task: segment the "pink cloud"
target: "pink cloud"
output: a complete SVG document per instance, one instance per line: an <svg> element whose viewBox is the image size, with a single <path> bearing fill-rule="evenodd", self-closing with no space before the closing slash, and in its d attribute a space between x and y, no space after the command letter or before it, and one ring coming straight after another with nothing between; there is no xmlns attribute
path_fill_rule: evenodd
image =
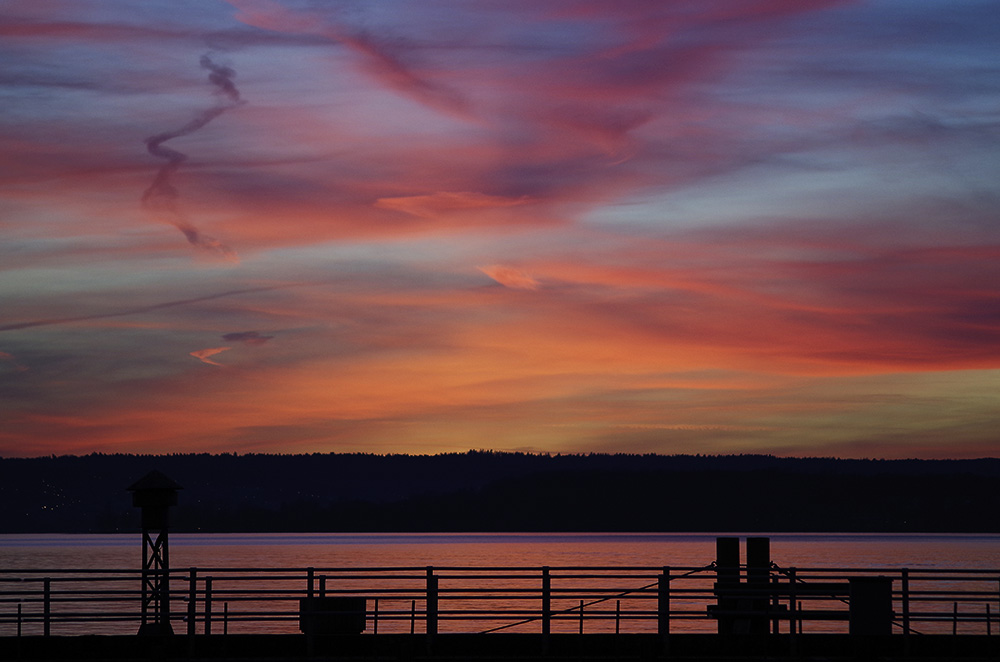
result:
<svg viewBox="0 0 1000 662"><path fill-rule="evenodd" d="M220 347L218 348L209 348L190 352L190 355L195 357L204 363L211 365L223 367L224 365L210 359L210 357L233 348L229 347Z"/></svg>
<svg viewBox="0 0 1000 662"><path fill-rule="evenodd" d="M385 198L378 199L375 203L376 207L407 213L422 218L432 218L444 214L472 210L498 209L523 205L529 202L526 196L514 199L474 192L439 192L434 194Z"/></svg>

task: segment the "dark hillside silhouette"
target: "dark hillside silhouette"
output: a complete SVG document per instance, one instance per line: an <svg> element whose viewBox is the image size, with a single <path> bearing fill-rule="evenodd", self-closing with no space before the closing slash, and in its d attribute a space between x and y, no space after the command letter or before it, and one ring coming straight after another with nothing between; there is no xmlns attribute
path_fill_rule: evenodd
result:
<svg viewBox="0 0 1000 662"><path fill-rule="evenodd" d="M183 485L173 519L177 531L236 532L297 531L752 531L999 532L1000 460L844 460L825 458L779 458L763 455L717 456L673 456L616 454L546 455L473 451L435 456L350 454L277 455L249 454L102 455L0 459L0 532L134 532L139 524L124 487L154 468Z"/></svg>

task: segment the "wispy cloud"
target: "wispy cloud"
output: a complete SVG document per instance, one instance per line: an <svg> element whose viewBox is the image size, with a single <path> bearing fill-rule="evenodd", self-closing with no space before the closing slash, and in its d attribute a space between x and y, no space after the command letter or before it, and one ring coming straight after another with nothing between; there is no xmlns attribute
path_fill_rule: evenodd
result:
<svg viewBox="0 0 1000 662"><path fill-rule="evenodd" d="M181 213L178 201L180 194L173 182L176 172L187 159L187 155L164 145L164 143L196 132L220 115L243 103L233 80L235 73L232 69L217 64L207 55L202 55L200 62L201 67L209 71L209 80L216 88L216 92L226 99L223 103L202 111L186 124L175 130L150 136L145 141L149 154L166 161L142 196L143 206L154 214L158 219L174 225L184 234L190 244L213 252L228 260L238 260L235 251L214 238L205 235Z"/></svg>
<svg viewBox="0 0 1000 662"><path fill-rule="evenodd" d="M375 207L399 211L423 218L433 218L440 215L463 211L492 209L512 207L527 204L530 200L525 196L515 199L472 192L439 192L434 194L383 198L376 200Z"/></svg>
<svg viewBox="0 0 1000 662"><path fill-rule="evenodd" d="M228 0L238 10L237 19L255 27L281 32L320 35L337 44L341 44L360 56L362 66L377 80L388 87L401 92L427 105L449 112L463 115L468 112L468 103L458 92L445 84L418 73L405 59L402 49L394 43L391 35L380 36L352 27L338 19L335 13L316 11L301 11L290 9L273 0Z"/></svg>
<svg viewBox="0 0 1000 662"><path fill-rule="evenodd" d="M261 345L274 338L274 336L264 335L256 331L248 331L244 332L236 332L224 334L222 338L229 342L240 342L249 345Z"/></svg>
<svg viewBox="0 0 1000 662"><path fill-rule="evenodd" d="M12 366L13 369L18 372L24 372L28 370L28 367L20 364L12 354L0 351L0 360L7 363Z"/></svg>

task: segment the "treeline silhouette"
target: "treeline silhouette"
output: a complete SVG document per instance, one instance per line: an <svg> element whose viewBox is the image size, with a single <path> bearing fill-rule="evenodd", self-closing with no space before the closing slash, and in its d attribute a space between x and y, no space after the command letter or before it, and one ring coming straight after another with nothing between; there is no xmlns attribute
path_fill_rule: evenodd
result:
<svg viewBox="0 0 1000 662"><path fill-rule="evenodd" d="M96 533L137 531L139 516L124 488L153 468L166 474L184 487L172 516L174 531L234 532L523 531L1000 532L1000 459L954 460L850 460L830 458L781 458L765 455L720 456L607 454L557 455L472 451L437 455L319 454L297 455L249 454L183 454L161 455L100 454L33 458L0 458L0 533Z"/></svg>

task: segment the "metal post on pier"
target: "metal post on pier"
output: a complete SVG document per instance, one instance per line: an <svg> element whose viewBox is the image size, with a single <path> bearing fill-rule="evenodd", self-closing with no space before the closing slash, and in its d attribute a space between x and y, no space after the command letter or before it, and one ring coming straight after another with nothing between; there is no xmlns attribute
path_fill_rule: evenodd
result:
<svg viewBox="0 0 1000 662"><path fill-rule="evenodd" d="M210 635L212 631L212 576L205 577L204 583L205 587L204 606L204 632L206 635Z"/></svg>
<svg viewBox="0 0 1000 662"><path fill-rule="evenodd" d="M304 621L306 625L305 629L307 656L312 658L315 652L314 648L315 644L315 616L310 612ZM314 596L314 591L315 571L313 567L307 567L307 585L305 602L311 606ZM302 602L300 600L300 621L301 619L301 613L304 611ZM303 626L300 622L300 630Z"/></svg>
<svg viewBox="0 0 1000 662"><path fill-rule="evenodd" d="M910 633L910 607L909 584L909 572L907 568L901 569L901 596L902 626L904 637L909 637Z"/></svg>
<svg viewBox="0 0 1000 662"><path fill-rule="evenodd" d="M191 567L189 571L189 589L187 613L187 636L193 636L196 632L196 620L197 610L196 606L197 600L197 568Z"/></svg>
<svg viewBox="0 0 1000 662"><path fill-rule="evenodd" d="M141 623L138 633L144 635L165 635L173 633L170 622L169 555L168 533L169 527L168 515L170 507L177 504L177 491L182 487L159 471L151 471L126 489L132 492L133 506L141 508L141 521L143 553L141 599Z"/></svg>
<svg viewBox="0 0 1000 662"><path fill-rule="evenodd" d="M793 635L800 633L800 628L797 620L799 617L797 607L797 598L796 569L793 567L788 569L787 573L789 584L788 610L789 614L789 634Z"/></svg>
<svg viewBox="0 0 1000 662"><path fill-rule="evenodd" d="M46 576L43 580L43 636L48 637L51 633L51 579Z"/></svg>
<svg viewBox="0 0 1000 662"><path fill-rule="evenodd" d="M771 601L770 606L772 617L772 623L771 632L776 635L780 633L780 605L779 596L780 582L778 576L773 576L770 581L771 585Z"/></svg>
<svg viewBox="0 0 1000 662"><path fill-rule="evenodd" d="M658 634L667 636L670 632L670 566L664 566L661 574L658 578L657 591L657 616Z"/></svg>
<svg viewBox="0 0 1000 662"><path fill-rule="evenodd" d="M426 605L426 634L431 635L437 634L438 630L438 577L434 576L432 566L426 567L426 582L427 586Z"/></svg>
<svg viewBox="0 0 1000 662"><path fill-rule="evenodd" d="M550 569L547 565L542 568L542 602L541 613L542 635L549 635L551 631L551 582Z"/></svg>

